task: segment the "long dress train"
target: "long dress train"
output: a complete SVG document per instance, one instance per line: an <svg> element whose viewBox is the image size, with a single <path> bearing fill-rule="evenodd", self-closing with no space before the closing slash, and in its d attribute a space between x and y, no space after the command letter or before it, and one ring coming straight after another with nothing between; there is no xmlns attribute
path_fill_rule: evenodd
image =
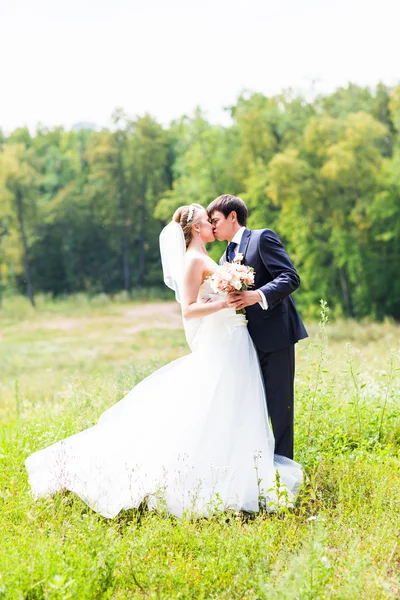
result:
<svg viewBox="0 0 400 600"><path fill-rule="evenodd" d="M283 457L274 456L274 437L268 419L264 389L257 354L247 329L244 315L237 315L233 309L226 309L205 318L185 323L190 329L192 353L159 369L136 386L118 403L103 413L96 425L33 454L25 460L34 497L39 497L65 489L73 491L94 510L106 517L113 517L123 509L138 507L145 498L150 509L159 506L179 517L185 512L207 516L217 510L227 509L259 511L260 495L273 505L277 498L274 491L277 469L280 476L280 484L287 492L289 500L293 500L302 480L302 469L298 463ZM201 294L210 292L207 281L201 288Z"/></svg>

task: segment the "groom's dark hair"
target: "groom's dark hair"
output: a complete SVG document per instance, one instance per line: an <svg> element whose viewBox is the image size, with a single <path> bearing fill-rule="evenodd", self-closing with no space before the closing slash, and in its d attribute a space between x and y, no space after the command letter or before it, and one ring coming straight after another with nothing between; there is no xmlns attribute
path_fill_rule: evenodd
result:
<svg viewBox="0 0 400 600"><path fill-rule="evenodd" d="M231 194L223 194L212 201L210 205L208 206L207 211L211 218L213 211L220 211L226 219L232 211L236 212L238 222L241 226L245 226L247 221L248 211L245 203L240 198L235 196Z"/></svg>

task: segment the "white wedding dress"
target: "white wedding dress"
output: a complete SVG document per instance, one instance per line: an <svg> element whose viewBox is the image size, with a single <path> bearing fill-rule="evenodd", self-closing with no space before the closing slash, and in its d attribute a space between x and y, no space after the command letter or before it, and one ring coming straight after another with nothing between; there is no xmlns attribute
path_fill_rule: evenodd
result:
<svg viewBox="0 0 400 600"><path fill-rule="evenodd" d="M260 494L273 504L276 500L274 489L277 469L279 470L281 489L287 489L289 501L293 499L302 480L302 469L295 461L273 455L274 441L268 418L263 384L256 351L248 333L244 315L237 315L233 309L225 309L204 318L186 321L185 326L192 350L190 354L174 361L155 372L132 389L125 398L103 413L96 425L29 456L26 461L30 484L36 498L65 489L71 490L93 509L106 517L114 517L123 509L138 507L145 499L150 509L158 506L179 517L185 512L207 516L219 509L259 511ZM200 288L199 297L211 291L207 280Z"/></svg>

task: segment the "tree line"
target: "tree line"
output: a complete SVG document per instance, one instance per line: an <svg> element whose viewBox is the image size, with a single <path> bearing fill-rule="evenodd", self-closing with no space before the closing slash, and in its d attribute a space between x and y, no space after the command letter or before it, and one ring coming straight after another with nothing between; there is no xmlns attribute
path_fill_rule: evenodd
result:
<svg viewBox="0 0 400 600"><path fill-rule="evenodd" d="M23 292L34 305L36 293L66 294L82 291L92 294L134 290L163 285L157 235L178 205L196 202L206 205L221 193L234 193L244 199L250 209L249 227L274 229L282 239L301 276L302 283L295 300L305 316L317 314L320 297L326 299L337 315L360 318L364 317L400 319L400 278L397 273L400 254L400 86L390 89L381 83L373 89L351 85L310 101L289 91L270 98L258 93L243 93L231 108L231 126L212 125L199 108L192 117L183 116L165 128L149 115L130 119L120 108L113 113L113 127L97 131L87 128L72 130L38 127L33 136L27 128L18 128L7 136L0 131L0 297L6 293ZM210 252L217 258L223 249L217 242Z"/></svg>

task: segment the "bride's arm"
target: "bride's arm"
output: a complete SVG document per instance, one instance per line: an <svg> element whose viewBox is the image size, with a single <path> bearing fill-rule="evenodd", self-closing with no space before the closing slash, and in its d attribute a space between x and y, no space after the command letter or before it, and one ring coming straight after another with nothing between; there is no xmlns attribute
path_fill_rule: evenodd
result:
<svg viewBox="0 0 400 600"><path fill-rule="evenodd" d="M211 314L228 307L228 299L221 299L213 302L205 303L197 301L200 287L203 281L203 275L205 270L205 266L204 262L201 258L196 256L187 260L185 267L183 279L182 308L182 314L185 319L200 318Z"/></svg>

